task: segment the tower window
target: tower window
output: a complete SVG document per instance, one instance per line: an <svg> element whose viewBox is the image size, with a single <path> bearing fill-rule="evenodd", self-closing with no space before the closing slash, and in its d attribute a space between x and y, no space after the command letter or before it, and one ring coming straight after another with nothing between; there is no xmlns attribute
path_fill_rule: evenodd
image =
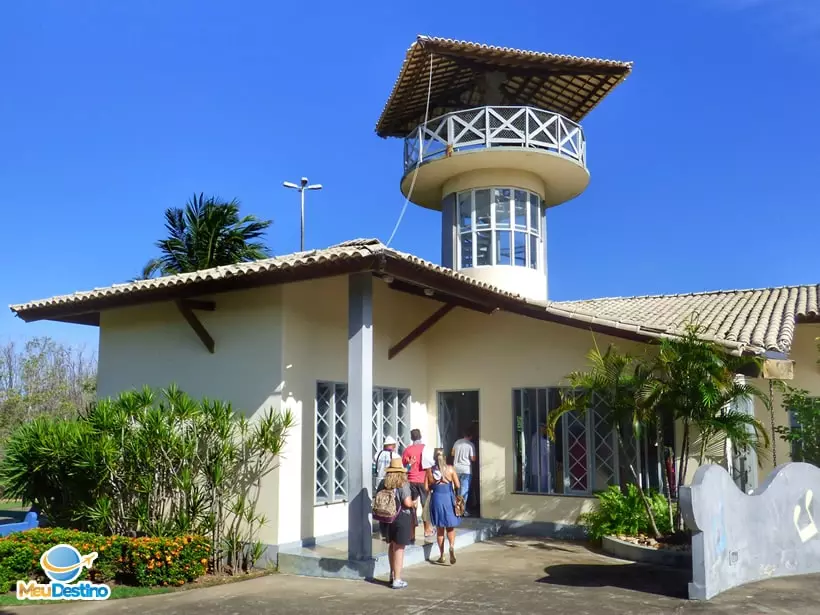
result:
<svg viewBox="0 0 820 615"><path fill-rule="evenodd" d="M486 266L503 265L541 269L543 265L543 239L541 235L543 209L540 197L536 194L525 190L504 187L500 188L467 190L457 194L456 202L458 207L457 218L458 236L456 261L461 269Z"/></svg>

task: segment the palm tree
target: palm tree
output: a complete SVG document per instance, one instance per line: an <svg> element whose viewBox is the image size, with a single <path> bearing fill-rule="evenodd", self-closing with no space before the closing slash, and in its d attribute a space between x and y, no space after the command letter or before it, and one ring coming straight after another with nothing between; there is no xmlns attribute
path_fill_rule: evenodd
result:
<svg viewBox="0 0 820 615"><path fill-rule="evenodd" d="M608 422L615 431L622 458L627 460L631 475L647 514L652 532L656 540L661 537L652 506L641 485L634 462L639 433L643 426L650 423L652 406L641 403L641 393L646 387L647 379L651 378L651 368L645 364L619 352L611 345L603 354L596 345L587 356L589 367L587 371L575 371L566 377L574 390L562 396L562 404L548 415L548 428L550 437L554 438L556 425L561 416L569 412L574 412L581 416L600 402L607 410Z"/></svg>
<svg viewBox="0 0 820 615"><path fill-rule="evenodd" d="M165 214L167 237L155 243L162 255L150 260L143 269L142 277L146 279L157 275L171 275L261 259L269 256L269 251L260 239L272 222L251 216L240 217L239 202L235 199L227 202L213 196L206 198L200 193L187 202L184 208L167 208Z"/></svg>
<svg viewBox="0 0 820 615"><path fill-rule="evenodd" d="M767 396L754 386L736 382L736 376L752 364L760 367L760 359L732 356L712 342L702 339L704 329L694 320L687 323L683 337L662 340L653 370L656 377L650 380L642 395L648 402L671 412L676 419L682 421L683 435L678 476L679 486L683 484L688 468L691 444L691 427L695 427L701 435L699 463L704 463L706 447L710 439L720 435L730 438L738 447L769 445L769 438L761 422L751 415L730 409L735 402L742 399L759 398L768 409L769 403Z"/></svg>
<svg viewBox="0 0 820 615"><path fill-rule="evenodd" d="M737 382L736 376L752 364L759 367L760 359L732 356L712 342L703 339L704 329L696 321L696 316L685 327L685 334L679 338L662 339L656 361L652 367L653 377L647 380L641 393L642 404L655 408L655 415L666 411L682 424L683 432L678 471L678 488L685 482L692 443L692 427L699 433L699 466L705 463L710 442L730 440L739 450L754 448L759 451L769 446L769 438L762 423L753 416L733 409L735 402L744 399L759 398L768 409L770 400L755 386ZM682 529L682 519L678 510L677 527Z"/></svg>

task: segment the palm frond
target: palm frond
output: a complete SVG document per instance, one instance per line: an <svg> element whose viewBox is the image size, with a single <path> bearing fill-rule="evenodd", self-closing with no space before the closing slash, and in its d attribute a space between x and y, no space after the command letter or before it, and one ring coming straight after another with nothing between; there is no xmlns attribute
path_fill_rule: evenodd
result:
<svg viewBox="0 0 820 615"><path fill-rule="evenodd" d="M143 269L143 276L168 275L200 270L220 266L256 260L270 256L270 251L261 240L273 221L257 219L254 215L240 216L240 204L236 199L224 201L218 197L207 197L201 193L190 198L183 208L170 208L165 211L165 223L166 237L156 243L160 256L150 260Z"/></svg>

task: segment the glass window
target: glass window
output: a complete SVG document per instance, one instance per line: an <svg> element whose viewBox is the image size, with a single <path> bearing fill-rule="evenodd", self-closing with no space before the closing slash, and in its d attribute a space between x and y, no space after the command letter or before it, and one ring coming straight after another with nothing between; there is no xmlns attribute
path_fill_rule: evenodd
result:
<svg viewBox="0 0 820 615"><path fill-rule="evenodd" d="M585 495L604 490L610 486L634 481L624 460L620 459L617 436L605 406L599 402L594 402L594 407L581 415L574 413L566 413L557 421L554 439L548 439L544 429L549 413L560 406L562 389L557 387L513 389L514 440L514 487L516 491L528 493L557 494L563 493ZM638 440L631 438L626 441L632 463L636 464L642 485L662 490L661 466L656 455L652 456L648 451L653 447L649 442L647 430L643 430L643 436Z"/></svg>
<svg viewBox="0 0 820 615"><path fill-rule="evenodd" d="M514 265L525 267L527 262L527 256L526 252L527 248L527 234L520 232L514 232Z"/></svg>
<svg viewBox="0 0 820 615"><path fill-rule="evenodd" d="M458 195L458 224L460 230L470 230L472 227L472 221L471 192L463 192Z"/></svg>
<svg viewBox="0 0 820 615"><path fill-rule="evenodd" d="M477 190L474 195L475 199L475 216L476 228L481 229L485 229L491 227L491 215L490 190Z"/></svg>
<svg viewBox="0 0 820 615"><path fill-rule="evenodd" d="M495 265L511 265L511 231L496 231L496 252Z"/></svg>
<svg viewBox="0 0 820 615"><path fill-rule="evenodd" d="M543 247L540 241L541 215L540 197L523 189L500 188L469 190L460 192L456 196L459 239L457 264L461 268L498 265L528 267L538 270L541 266Z"/></svg>
<svg viewBox="0 0 820 615"><path fill-rule="evenodd" d="M473 233L468 232L461 235L460 249L461 253L461 268L469 268L473 266Z"/></svg>
<svg viewBox="0 0 820 615"><path fill-rule="evenodd" d="M317 503L346 501L348 496L348 474L349 470L347 448L347 385L343 383L319 382L316 387L316 448L315 471L315 499ZM374 457L382 449L384 438L389 435L397 439L400 450L409 445L409 432L411 405L410 390L404 389L374 387L372 411L372 449Z"/></svg>
<svg viewBox="0 0 820 615"><path fill-rule="evenodd" d="M540 213L539 198L535 195L530 194L530 213L529 226L530 230L538 234L540 226Z"/></svg>
<svg viewBox="0 0 820 615"><path fill-rule="evenodd" d="M476 266L484 266L492 264L492 233L488 231L485 232L481 231L476 233Z"/></svg>
<svg viewBox="0 0 820 615"><path fill-rule="evenodd" d="M493 198L495 213L495 229L510 229L510 212L511 190L507 189L495 189Z"/></svg>
<svg viewBox="0 0 820 615"><path fill-rule="evenodd" d="M529 263L530 268L537 269L537 265L539 260L538 255L538 237L535 235L529 235L530 244Z"/></svg>
<svg viewBox="0 0 820 615"><path fill-rule="evenodd" d="M516 190L515 193L514 215L515 219L515 225L516 229L527 230L528 193L520 190Z"/></svg>
<svg viewBox="0 0 820 615"><path fill-rule="evenodd" d="M347 386L342 383L318 382L316 394L316 448L315 471L315 498L317 502L344 501L347 497L347 474L348 470L346 445L347 409Z"/></svg>

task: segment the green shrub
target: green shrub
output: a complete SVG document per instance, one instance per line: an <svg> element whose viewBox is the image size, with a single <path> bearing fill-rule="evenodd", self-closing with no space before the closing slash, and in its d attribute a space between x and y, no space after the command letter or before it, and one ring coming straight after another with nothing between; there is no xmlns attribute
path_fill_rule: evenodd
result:
<svg viewBox="0 0 820 615"><path fill-rule="evenodd" d="M207 541L200 537L177 537L175 538L140 538L129 541L125 556L127 569L137 586L179 586L203 576L207 572L211 549Z"/></svg>
<svg viewBox="0 0 820 615"><path fill-rule="evenodd" d="M634 484L628 484L625 493L617 486L610 486L608 490L598 494L598 507L594 512L583 514L581 520L586 525L590 537L597 540L610 535L623 535L632 536L651 533L649 519L637 488ZM645 494L650 501L659 531L663 534L671 532L671 527L669 523L668 504L663 495L653 491L649 491Z"/></svg>
<svg viewBox="0 0 820 615"><path fill-rule="evenodd" d="M196 401L173 386L156 396L150 389L127 391L114 398L100 400L80 416L70 419L40 418L20 426L8 440L5 457L0 462L0 488L10 497L21 498L38 505L53 526L78 528L99 534L164 536L207 535L212 545L211 564L216 571L229 567L232 572L252 567L260 549L247 547L258 543L259 528L267 521L255 511L261 479L274 469L294 417L288 412L267 411L255 414L253 422L226 402L205 399Z"/></svg>
<svg viewBox="0 0 820 615"><path fill-rule="evenodd" d="M34 551L26 545L6 540L0 540L0 594L9 592L15 585L17 580L27 580L29 572L38 561L35 557Z"/></svg>
<svg viewBox="0 0 820 615"><path fill-rule="evenodd" d="M0 593L7 592L17 579L35 579L42 583L48 581L40 566L40 558L45 551L58 544L70 544L83 554L94 551L99 554L90 571L84 568L78 580L88 579L96 583L113 581L140 586L167 585L180 585L194 580L207 573L211 550L209 542L204 538L196 536L182 536L171 538L130 538L118 536L104 536L81 531L56 528L39 528L30 531L15 533L0 540Z"/></svg>
<svg viewBox="0 0 820 615"><path fill-rule="evenodd" d="M43 553L56 544L70 544L83 554L96 551L98 555L90 571L84 568L79 578L81 580L87 579L97 583L115 580L122 566L123 551L128 538L113 536L106 536L73 530L58 528L38 528L33 530L12 534L4 540L24 545L32 549L35 555L35 562L34 567L30 572L30 578L46 581L46 577L39 566L39 559Z"/></svg>

